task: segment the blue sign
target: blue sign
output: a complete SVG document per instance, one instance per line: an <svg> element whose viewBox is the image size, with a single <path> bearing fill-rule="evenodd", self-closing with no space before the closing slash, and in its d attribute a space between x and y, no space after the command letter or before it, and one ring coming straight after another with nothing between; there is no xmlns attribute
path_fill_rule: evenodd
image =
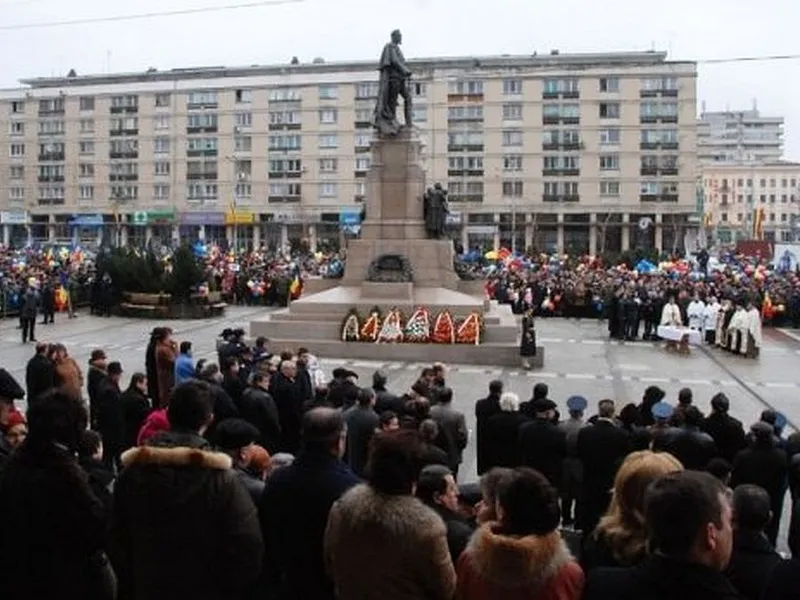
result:
<svg viewBox="0 0 800 600"><path fill-rule="evenodd" d="M70 225L84 227L100 227L105 223L102 215L94 214L96 215L74 215L70 221Z"/></svg>

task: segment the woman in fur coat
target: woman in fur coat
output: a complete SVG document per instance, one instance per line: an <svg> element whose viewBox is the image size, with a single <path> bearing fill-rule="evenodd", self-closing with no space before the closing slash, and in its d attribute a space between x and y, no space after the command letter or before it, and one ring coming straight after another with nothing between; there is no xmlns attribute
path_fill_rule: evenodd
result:
<svg viewBox="0 0 800 600"><path fill-rule="evenodd" d="M457 563L457 600L492 600L499 597L505 600L580 600L584 585L584 573L570 553L558 530L561 516L557 491L539 471L524 467L516 469L500 483L497 500L498 521L485 524L475 533Z"/></svg>

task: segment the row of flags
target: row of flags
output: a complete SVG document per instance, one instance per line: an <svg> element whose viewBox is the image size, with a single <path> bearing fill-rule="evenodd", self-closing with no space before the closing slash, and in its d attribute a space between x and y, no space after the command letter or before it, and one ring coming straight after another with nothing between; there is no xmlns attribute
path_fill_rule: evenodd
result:
<svg viewBox="0 0 800 600"><path fill-rule="evenodd" d="M764 240L764 227L766 219L766 212L765 207L760 206L753 209L752 229L751 233L753 239L761 241ZM703 223L705 228L710 228L714 227L716 223L713 212L709 211L704 214Z"/></svg>

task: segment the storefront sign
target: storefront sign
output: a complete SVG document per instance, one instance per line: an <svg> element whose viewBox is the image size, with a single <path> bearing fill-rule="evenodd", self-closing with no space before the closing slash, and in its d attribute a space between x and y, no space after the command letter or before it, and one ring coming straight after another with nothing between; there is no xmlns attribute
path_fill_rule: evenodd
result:
<svg viewBox="0 0 800 600"><path fill-rule="evenodd" d="M497 231L497 226L493 225L468 225L467 228L467 232L471 234L480 235L494 235Z"/></svg>
<svg viewBox="0 0 800 600"><path fill-rule="evenodd" d="M156 225L170 224L174 223L176 219L176 213L172 210L155 210L153 211L147 211L146 216L147 220L147 224Z"/></svg>
<svg viewBox="0 0 800 600"><path fill-rule="evenodd" d="M232 225L249 225L255 223L255 214L251 212L239 211L234 212L228 212L225 216L225 224Z"/></svg>
<svg viewBox="0 0 800 600"><path fill-rule="evenodd" d="M27 224L28 220L28 213L25 211L2 211L0 214L0 223L4 224L19 225L23 225Z"/></svg>
<svg viewBox="0 0 800 600"><path fill-rule="evenodd" d="M93 215L74 215L69 224L73 226L84 227L101 227L105 223L102 215L95 214Z"/></svg>
<svg viewBox="0 0 800 600"><path fill-rule="evenodd" d="M226 222L226 215L221 212L185 212L180 214L180 225L194 225L198 226L203 225L224 225Z"/></svg>
<svg viewBox="0 0 800 600"><path fill-rule="evenodd" d="M361 209L351 209L349 210L342 210L339 215L339 220L341 225L360 225L361 221Z"/></svg>
<svg viewBox="0 0 800 600"><path fill-rule="evenodd" d="M148 221L147 212L145 211L136 211L133 215L132 224L139 226L146 226Z"/></svg>

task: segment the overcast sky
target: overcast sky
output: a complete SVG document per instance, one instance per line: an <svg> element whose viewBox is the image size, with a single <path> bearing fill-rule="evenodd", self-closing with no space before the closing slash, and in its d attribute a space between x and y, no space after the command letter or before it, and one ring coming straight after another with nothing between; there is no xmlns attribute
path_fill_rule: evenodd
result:
<svg viewBox="0 0 800 600"><path fill-rule="evenodd" d="M402 28L406 57L448 55L524 54L559 49L563 52L665 49L675 59L703 59L800 53L797 32L800 4L797 0L677 0L666 2L571 0L544 2L527 0L304 0L291 4L135 21L17 30L0 30L0 86L13 88L21 77L63 75L72 67L80 74L101 72L211 65L265 64L288 61L295 54L303 61L318 57L332 60L376 58L391 29ZM703 100L709 110L750 108L755 98L763 113L786 116L786 157L800 161L800 59L699 66L698 111ZM248 0L36 0L0 0L0 28L22 24L227 5Z"/></svg>

